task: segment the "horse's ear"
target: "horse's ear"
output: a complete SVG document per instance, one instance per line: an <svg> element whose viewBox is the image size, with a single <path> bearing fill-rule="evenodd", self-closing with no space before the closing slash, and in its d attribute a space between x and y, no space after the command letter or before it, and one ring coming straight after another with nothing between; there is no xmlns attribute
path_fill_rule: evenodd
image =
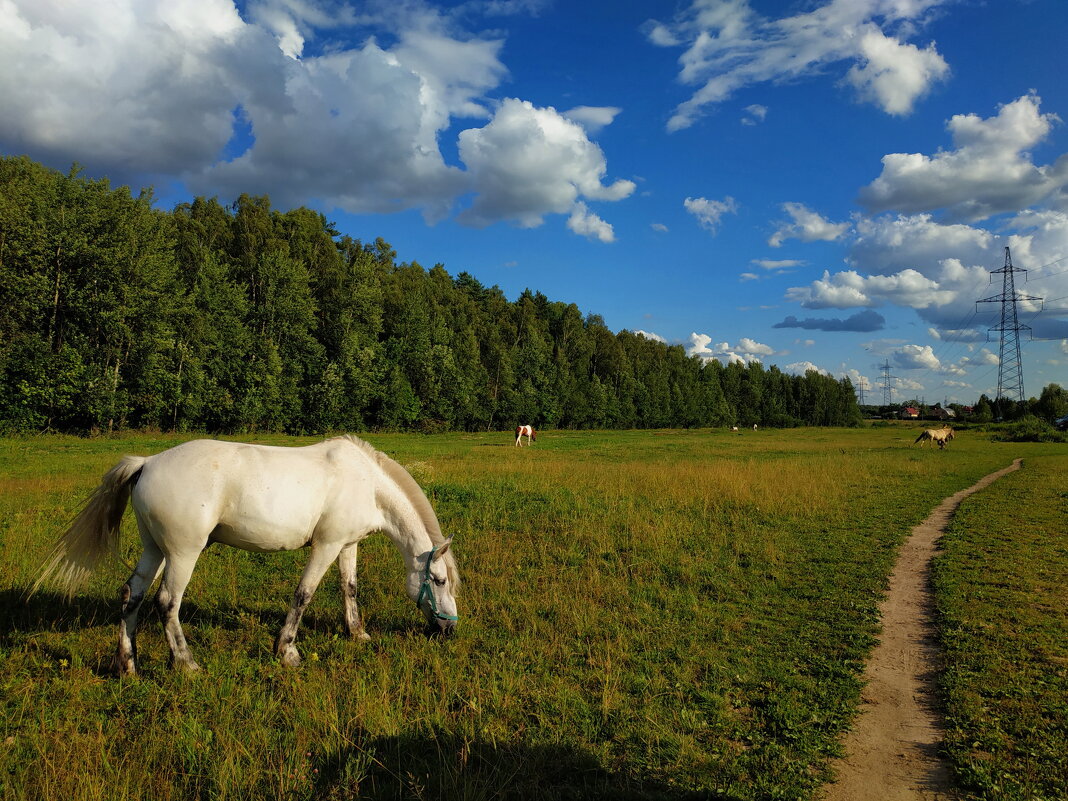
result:
<svg viewBox="0 0 1068 801"><path fill-rule="evenodd" d="M434 560L435 562L439 560L448 550L452 542L452 538L448 538L441 546L439 546L435 549Z"/></svg>

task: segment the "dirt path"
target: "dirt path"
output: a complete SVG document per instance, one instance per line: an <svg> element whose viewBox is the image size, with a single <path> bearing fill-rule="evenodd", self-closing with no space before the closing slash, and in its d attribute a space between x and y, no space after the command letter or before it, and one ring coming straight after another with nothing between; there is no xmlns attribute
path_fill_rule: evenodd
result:
<svg viewBox="0 0 1068 801"><path fill-rule="evenodd" d="M882 635L865 671L866 686L862 694L861 713L845 740L846 757L832 764L838 780L825 788L824 801L947 801L954 798L949 769L937 752L943 738L943 725L935 704L935 685L938 656L929 568L938 542L952 515L964 498L1021 466L1018 458L1010 466L985 477L976 484L944 500L921 524L915 527L900 552L881 611Z"/></svg>

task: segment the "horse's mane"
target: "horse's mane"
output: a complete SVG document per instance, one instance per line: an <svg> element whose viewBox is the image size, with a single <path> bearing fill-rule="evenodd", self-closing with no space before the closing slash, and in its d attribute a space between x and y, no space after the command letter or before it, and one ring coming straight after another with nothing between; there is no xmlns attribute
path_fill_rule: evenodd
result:
<svg viewBox="0 0 1068 801"><path fill-rule="evenodd" d="M398 487L414 508L435 547L441 546L446 540L441 531L439 522L433 508L420 486L403 466L384 453L365 441L353 435L346 435L340 438L348 441L365 452ZM460 582L459 575L451 549L442 556L445 561L447 572L455 594Z"/></svg>

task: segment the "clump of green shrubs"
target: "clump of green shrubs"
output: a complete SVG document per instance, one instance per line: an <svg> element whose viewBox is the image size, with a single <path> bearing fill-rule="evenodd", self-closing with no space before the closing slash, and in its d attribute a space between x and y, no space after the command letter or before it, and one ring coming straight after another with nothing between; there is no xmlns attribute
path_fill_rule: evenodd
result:
<svg viewBox="0 0 1068 801"><path fill-rule="evenodd" d="M1068 442L1068 432L1061 432L1056 430L1047 422L1033 415L1026 415L1017 421L992 435L993 441L1014 442Z"/></svg>

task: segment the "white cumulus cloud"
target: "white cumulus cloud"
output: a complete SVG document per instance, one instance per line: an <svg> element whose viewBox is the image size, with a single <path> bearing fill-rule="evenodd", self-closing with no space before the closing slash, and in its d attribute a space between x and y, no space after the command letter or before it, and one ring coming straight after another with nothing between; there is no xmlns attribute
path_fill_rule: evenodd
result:
<svg viewBox="0 0 1068 801"><path fill-rule="evenodd" d="M638 329L636 329L632 332L649 340L660 342L666 344L666 339L658 334L652 332L648 332Z"/></svg>
<svg viewBox="0 0 1068 801"><path fill-rule="evenodd" d="M419 0L350 4L319 0L171 0L69 0L59 3L30 0L0 0L0 138L13 150L62 169L75 160L116 183L183 182L193 193L233 198L242 192L269 195L277 207L311 204L358 213L385 213L418 208L430 222L450 215L461 200L468 204L461 221L477 226L505 220L524 226L539 225L548 214L571 215L578 200L618 201L634 192L631 181L606 182L606 156L587 136L612 122L618 108L587 106L570 110L572 117L516 99L494 100L494 92L507 76L499 34L475 35L463 29L461 12ZM477 121L460 135L456 164L444 157L441 139L461 121ZM489 14L537 8L537 0L468 7ZM606 229L587 218L584 235L603 237Z"/></svg>
<svg viewBox="0 0 1068 801"><path fill-rule="evenodd" d="M996 304L976 306L976 301L999 294L1000 278L991 272L1003 265L1005 245L1010 247L1015 266L1029 269L1027 293L1051 299L1068 296L1068 271L1064 271L1062 258L1068 251L1068 213L1050 210L1019 213L1004 225L1008 229L1001 237L984 229L960 223L939 223L927 214L857 218L854 222L854 237L846 260L853 269L835 273L827 272L807 286L789 288L787 298L810 308L869 307L890 304L914 308L925 322L934 324L945 339L962 341L975 338L974 332L958 331L966 319L978 312L981 322L972 327L985 328ZM1037 338L1058 338L1062 323L1052 313L1033 318ZM1037 313L1040 307L1037 302L1020 302L1020 312ZM1049 263L1050 269L1037 269Z"/></svg>
<svg viewBox="0 0 1068 801"><path fill-rule="evenodd" d="M787 289L786 298L808 308L834 308L841 309L876 306L886 302L918 309L950 303L954 298L954 293L941 289L937 281L930 279L913 269L907 269L895 274L863 276L855 271L844 271L832 274L825 270L822 278L805 287L794 287Z"/></svg>
<svg viewBox="0 0 1068 801"><path fill-rule="evenodd" d="M785 272L795 267L803 265L803 261L794 259L784 260L754 259L750 263L762 269L772 271Z"/></svg>
<svg viewBox="0 0 1068 801"><path fill-rule="evenodd" d="M782 369L785 372L796 375L803 376L810 371L816 372L827 376L831 375L828 371L807 360L785 365Z"/></svg>
<svg viewBox="0 0 1068 801"><path fill-rule="evenodd" d="M935 220L928 214L891 216L883 215L872 218L858 218L855 223L856 236L851 246L847 261L857 269L872 273L887 274L910 268L926 272L938 270L940 262L950 257L960 263L974 265L988 261L997 250L997 237L989 231L963 224L944 224Z"/></svg>
<svg viewBox="0 0 1068 801"><path fill-rule="evenodd" d="M996 117L983 119L974 114L954 115L947 124L955 147L930 156L919 153L895 153L884 156L882 174L860 192L861 202L873 212L893 211L912 213L942 210L951 221L979 221L1000 213L1020 211L1058 195L1068 184L1068 158L1061 157L1054 165L1038 166L1031 161L1030 149L1046 139L1057 119L1056 115L1039 113L1040 98L1033 93L1001 106Z"/></svg>
<svg viewBox="0 0 1068 801"><path fill-rule="evenodd" d="M918 369L939 370L942 366L940 361L933 351L932 347L928 345L909 344L897 349L893 354L895 366L904 369Z"/></svg>
<svg viewBox="0 0 1068 801"><path fill-rule="evenodd" d="M725 362L736 362L747 363L754 360L758 361L767 356L773 355L777 352L769 346L747 337L741 337L733 347L728 341L715 343L710 335L693 332L690 336L686 354L693 356L698 356L707 360L715 358Z"/></svg>
<svg viewBox="0 0 1068 801"><path fill-rule="evenodd" d="M552 108L540 108L527 101L506 99L486 127L464 130L459 136L459 153L478 192L471 207L460 214L459 220L474 225L485 225L504 219L511 220L524 227L540 226L545 213L568 213L580 197L605 201L622 200L636 189L632 181L620 179L609 185L602 184L606 171L605 157L599 147L588 139L582 126L567 119Z"/></svg>
<svg viewBox="0 0 1068 801"><path fill-rule="evenodd" d="M795 238L804 242L823 241L833 241L843 238L849 229L849 223L832 223L803 204L794 202L786 202L781 207L791 216L791 221L782 223L769 239L768 244L772 247L780 247L786 239Z"/></svg>
<svg viewBox="0 0 1068 801"><path fill-rule="evenodd" d="M567 223L567 228L577 234L606 243L615 241L614 228L595 214L589 211L585 203L576 202Z"/></svg>
<svg viewBox="0 0 1068 801"><path fill-rule="evenodd" d="M846 77L847 82L856 88L861 97L874 103L891 115L909 114L917 98L923 95L933 83L945 77L949 71L948 65L932 44L923 49L888 36L870 24L860 37L859 48L863 63L852 66Z"/></svg>
<svg viewBox="0 0 1068 801"><path fill-rule="evenodd" d="M710 200L702 197L685 199L684 204L685 209L696 218L701 226L714 234L718 229L721 218L728 213L737 213L737 204L733 197L728 196L721 200Z"/></svg>
<svg viewBox="0 0 1068 801"><path fill-rule="evenodd" d="M759 104L751 104L745 108L745 116L742 117L742 124L749 126L755 126L762 122L766 119L768 111L767 107Z"/></svg>
<svg viewBox="0 0 1068 801"><path fill-rule="evenodd" d="M806 11L777 19L765 18L753 9L747 0L694 0L670 22L648 22L645 33L654 45L681 48L679 81L696 88L692 96L677 107L667 126L672 131L690 127L708 106L720 103L744 88L762 83L791 81L824 73L839 63L852 64L843 81L854 88L861 99L873 102L889 114L907 114L919 98L948 73L948 66L933 44L921 48L905 40L916 34L930 10L947 0L829 0Z"/></svg>
<svg viewBox="0 0 1068 801"><path fill-rule="evenodd" d="M995 366L999 364L1000 360L999 356L986 348L981 348L975 356L966 356L960 360L961 366Z"/></svg>
<svg viewBox="0 0 1068 801"><path fill-rule="evenodd" d="M613 122L615 118L622 110L617 107L601 107L579 106L563 112L563 116L583 126L589 134L595 134Z"/></svg>

